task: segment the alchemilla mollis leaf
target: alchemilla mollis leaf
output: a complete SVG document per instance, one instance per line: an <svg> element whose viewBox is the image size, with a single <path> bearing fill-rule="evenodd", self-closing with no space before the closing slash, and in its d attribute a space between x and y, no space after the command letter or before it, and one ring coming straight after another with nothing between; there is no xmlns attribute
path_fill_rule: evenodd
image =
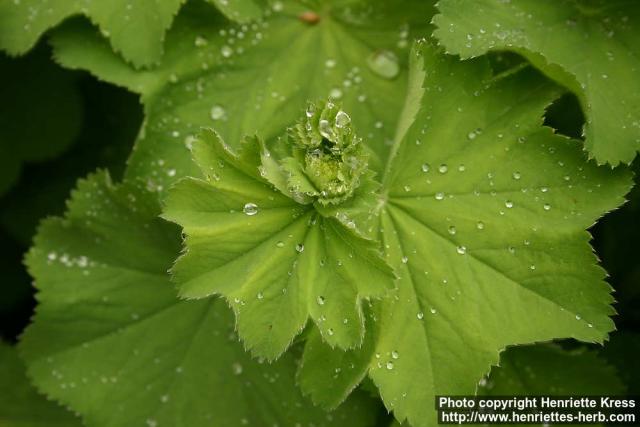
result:
<svg viewBox="0 0 640 427"><path fill-rule="evenodd" d="M572 396L623 395L626 389L614 367L595 351L583 347L570 350L566 350L555 344L540 344L536 345L511 347L501 354L499 366L494 366L488 376L478 383L478 394L485 396L506 396L510 395L531 396L553 395L560 396Z"/></svg>
<svg viewBox="0 0 640 427"><path fill-rule="evenodd" d="M223 300L179 301L166 272L180 249L179 232L175 227L158 218L159 208L155 195L137 183L113 185L105 174L99 173L80 183L71 200L66 217L49 219L43 223L27 261L39 289L37 314L22 340L20 349L27 362L29 375L40 390L81 414L87 426L219 426L268 425L367 426L370 422L370 401L359 395L329 416L302 398L294 383L295 357L288 353L272 364L250 358L236 338L233 317Z"/></svg>
<svg viewBox="0 0 640 427"><path fill-rule="evenodd" d="M162 57L165 34L185 0L128 0L106 1L60 0L48 2L39 0L14 0L0 3L0 48L13 55L25 53L34 46L43 33L56 26L69 17L80 14L85 16L100 28L101 36L109 41L114 51L121 53L124 58L137 67L156 65ZM229 19L239 22L247 22L260 18L266 6L264 0L207 0L217 7Z"/></svg>
<svg viewBox="0 0 640 427"><path fill-rule="evenodd" d="M589 245L589 234L585 231L598 217L622 203L631 183L628 170L603 168L586 162L578 142L557 135L540 124L545 107L558 95L558 89L530 68L498 78L492 77L485 58L464 62L438 53L436 49L423 42L418 52L424 76L423 95L413 121L395 147L383 183L386 202L380 214L382 243L387 259L400 277L396 294L377 304L375 346L362 349L370 354L351 358L369 364L369 374L379 388L384 402L400 421L407 419L414 426L428 426L436 419L433 405L425 405L437 395L475 393L476 384L506 346L565 337L591 342L602 342L613 328L610 289Z"/></svg>
<svg viewBox="0 0 640 427"><path fill-rule="evenodd" d="M56 404L47 400L45 396L39 395L26 376L24 362L19 358L17 350L4 342L0 342L0 397L0 424L4 427L45 427L54 425L65 427L78 427L82 425L80 419Z"/></svg>
<svg viewBox="0 0 640 427"><path fill-rule="evenodd" d="M640 148L640 82L637 76L640 71L640 10L633 1L617 0L574 1L570 0L547 1L527 0L479 0L470 4L462 0L441 0L438 5L440 13L433 19L438 28L434 34L449 51L465 58L480 56L490 50L513 50L525 56L551 77L566 85L578 95L587 119L584 131L586 139L585 145L590 154L600 163L618 164L631 162Z"/></svg>
<svg viewBox="0 0 640 427"><path fill-rule="evenodd" d="M162 64L151 70L136 70L118 57L91 27L78 22L66 24L52 35L56 59L67 67L89 70L101 79L121 85L141 94L146 107L147 123L129 163L128 176L148 178L150 188L158 189L162 198L170 184L184 176L195 176L199 173L183 146L203 127L213 127L231 147L239 143L244 136L258 133L269 145L298 120L308 101L332 97L342 103L343 109L349 113L367 147L370 169L380 172L394 136L397 117L402 107L406 84L406 60L412 37L425 35L433 3L421 0L402 0L392 4L385 0L347 2L332 0L320 2L281 1L279 7L259 22L233 26L208 6L195 2L186 4L168 34ZM392 77L387 68L395 69Z"/></svg>
<svg viewBox="0 0 640 427"><path fill-rule="evenodd" d="M305 326L309 318L313 319L327 342L346 349L361 344L364 328L361 304L363 298L383 296L393 286L394 274L382 259L375 242L363 238L337 218L323 216L310 205L300 203L287 191L281 192L261 176L261 143L255 138L246 138L237 154L233 153L214 132L209 129L191 142L194 159L206 179L188 178L178 182L167 197L163 217L179 224L187 235L185 253L171 270L184 298L201 298L217 294L224 295L236 312L238 332L248 348L257 355L271 359L278 357ZM303 171L306 158L303 153L299 173L328 173L322 170ZM282 163L288 168L299 160L287 157ZM306 197L324 197L319 193L309 193ZM283 166L281 173L290 174ZM292 187L294 193L301 190Z"/></svg>

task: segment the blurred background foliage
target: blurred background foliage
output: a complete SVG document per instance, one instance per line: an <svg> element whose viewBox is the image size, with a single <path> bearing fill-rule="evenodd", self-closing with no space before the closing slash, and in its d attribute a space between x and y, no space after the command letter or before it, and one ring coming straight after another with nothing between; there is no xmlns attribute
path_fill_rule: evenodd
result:
<svg viewBox="0 0 640 427"><path fill-rule="evenodd" d="M137 96L123 89L98 81L87 73L66 70L53 63L50 49L43 42L26 56L14 59L0 54L0 149L0 265L2 273L0 289L0 341L15 343L32 316L35 300L31 279L22 263L41 218L63 214L67 197L78 179L97 169L107 169L116 181L122 175L127 159L143 121L143 111ZM539 350L544 353L541 357L560 358L554 362L562 370L576 348L588 352L583 361L604 360L618 373L616 379L602 380L614 393L625 389L628 394L640 394L639 370L634 368L640 348L640 265L638 261L640 236L640 189L636 186L623 207L605 216L591 229L594 248L609 276L608 281L615 290L617 330L605 347L595 346L585 349L585 345L566 341L558 343L568 351L567 355L557 354L557 347ZM546 124L563 134L580 139L584 118L575 95L566 94L547 109ZM524 61L515 54L492 54L491 59L496 73L505 72ZM500 377L518 367L508 359L516 350L503 358L503 365L488 380L500 383ZM389 425L391 419L380 405L379 425ZM366 381L362 387L376 394L375 387ZM637 160L632 167L638 173ZM558 381L564 381L561 373Z"/></svg>

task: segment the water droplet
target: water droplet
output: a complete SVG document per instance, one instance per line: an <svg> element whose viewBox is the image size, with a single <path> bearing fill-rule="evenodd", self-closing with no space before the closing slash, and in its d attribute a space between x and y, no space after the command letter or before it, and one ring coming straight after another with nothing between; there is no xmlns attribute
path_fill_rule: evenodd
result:
<svg viewBox="0 0 640 427"><path fill-rule="evenodd" d="M400 68L397 56L393 52L386 50L379 50L372 53L367 59L367 64L374 73L386 79L393 79L399 74Z"/></svg>
<svg viewBox="0 0 640 427"><path fill-rule="evenodd" d="M214 105L211 109L210 111L210 115L211 119L215 121L224 119L226 116L226 112L224 108L222 106L218 105Z"/></svg>
<svg viewBox="0 0 640 427"><path fill-rule="evenodd" d="M403 256L401 260L403 264L407 264L408 262L408 258L407 256Z"/></svg>
<svg viewBox="0 0 640 427"><path fill-rule="evenodd" d="M462 246L457 246L456 250L458 254L465 255L467 250L466 247L461 245Z"/></svg>
<svg viewBox="0 0 640 427"><path fill-rule="evenodd" d="M430 168L430 165L426 163L423 163L421 167L421 170L425 173L429 172Z"/></svg>
<svg viewBox="0 0 640 427"><path fill-rule="evenodd" d="M335 123L336 127L338 128L342 128L349 125L351 123L351 119L349 115L343 111L341 110L336 114Z"/></svg>
<svg viewBox="0 0 640 427"><path fill-rule="evenodd" d="M232 364L232 371L235 375L239 375L242 374L243 370L243 368L241 364L236 362Z"/></svg>
<svg viewBox="0 0 640 427"><path fill-rule="evenodd" d="M435 199L439 201L443 200L445 196L443 192L437 192L435 195Z"/></svg>
<svg viewBox="0 0 640 427"><path fill-rule="evenodd" d="M280 248L284 247L284 242L282 241L278 241L276 244L277 247Z"/></svg>
<svg viewBox="0 0 640 427"><path fill-rule="evenodd" d="M257 299L261 300L265 297L264 296L262 292L258 292L257 297Z"/></svg>
<svg viewBox="0 0 640 427"><path fill-rule="evenodd" d="M417 314L417 318L418 320L422 320L424 317L424 313L422 312L418 312Z"/></svg>
<svg viewBox="0 0 640 427"><path fill-rule="evenodd" d="M258 212L258 207L256 204L249 202L244 205L243 210L243 211L246 215L251 216L256 215Z"/></svg>
<svg viewBox="0 0 640 427"><path fill-rule="evenodd" d="M513 172L512 176L514 180L519 180L521 177L521 173L517 171Z"/></svg>
<svg viewBox="0 0 640 427"><path fill-rule="evenodd" d="M452 225L448 227L448 232L450 235L454 235L458 232L457 231L456 227Z"/></svg>
<svg viewBox="0 0 640 427"><path fill-rule="evenodd" d="M224 45L221 49L221 53L223 57L227 58L231 57L233 53L233 49L229 46L228 45Z"/></svg>
<svg viewBox="0 0 640 427"><path fill-rule="evenodd" d="M328 68L334 68L336 65L336 60L330 58L325 61L325 66Z"/></svg>
<svg viewBox="0 0 640 427"><path fill-rule="evenodd" d="M551 205L547 203L546 202L543 206L543 208L545 211L549 211L551 209Z"/></svg>
<svg viewBox="0 0 640 427"><path fill-rule="evenodd" d="M329 139L333 139L334 134L332 129L328 120L324 119L323 119L319 121L319 131L321 135L325 138Z"/></svg>
<svg viewBox="0 0 640 427"><path fill-rule="evenodd" d="M304 244L300 243L298 243L295 248L295 249L298 253L302 253L304 250Z"/></svg>
<svg viewBox="0 0 640 427"><path fill-rule="evenodd" d="M325 298L322 296L318 296L316 300L319 306L320 304L321 306L325 304Z"/></svg>
<svg viewBox="0 0 640 427"><path fill-rule="evenodd" d="M386 363L386 367L388 370L392 370L394 367L394 366L393 362L390 361Z"/></svg>
<svg viewBox="0 0 640 427"><path fill-rule="evenodd" d="M447 173L448 169L448 166L446 164L442 164L438 167L438 171L442 174L443 174Z"/></svg>
<svg viewBox="0 0 640 427"><path fill-rule="evenodd" d="M575 317L576 320L581 320L581 316L578 314L576 314Z"/></svg>
<svg viewBox="0 0 640 427"><path fill-rule="evenodd" d="M478 221L476 225L477 229L479 230L483 230L485 228L485 224L481 221Z"/></svg>
<svg viewBox="0 0 640 427"><path fill-rule="evenodd" d="M332 88L329 94L330 98L337 100L337 99L341 99L343 95L342 90L338 88Z"/></svg>
<svg viewBox="0 0 640 427"><path fill-rule="evenodd" d="M305 112L306 116L309 118L313 117L316 111L316 108L314 104L313 103L309 103Z"/></svg>
<svg viewBox="0 0 640 427"><path fill-rule="evenodd" d="M510 208L512 208L514 205L512 201L508 200L506 201L505 202L505 207Z"/></svg>
<svg viewBox="0 0 640 427"><path fill-rule="evenodd" d="M397 351L393 351L392 350L391 355L393 359L398 359L399 357L399 355Z"/></svg>

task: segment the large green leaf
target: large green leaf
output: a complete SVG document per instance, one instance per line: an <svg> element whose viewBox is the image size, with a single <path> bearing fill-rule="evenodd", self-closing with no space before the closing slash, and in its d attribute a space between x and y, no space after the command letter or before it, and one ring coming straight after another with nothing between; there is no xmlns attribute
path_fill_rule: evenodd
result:
<svg viewBox="0 0 640 427"><path fill-rule="evenodd" d="M594 351L583 348L565 350L558 346L547 344L510 347L501 354L499 366L494 366L488 376L479 382L477 394L484 397L525 396L573 396L622 395L625 389L615 369ZM400 427L399 423L395 420L392 427Z"/></svg>
<svg viewBox="0 0 640 427"><path fill-rule="evenodd" d="M271 187L259 174L260 148L255 138L246 139L238 155L233 154L213 131L206 131L192 143L194 158L207 180L190 178L180 181L168 196L163 216L179 224L186 235L186 250L173 269L174 277L180 285L180 295L187 298L200 298L220 293L228 299L238 318L237 329L246 346L259 356L273 359L279 356L305 326L309 317L313 319L327 342L347 349L361 344L364 328L361 303L362 298L379 297L393 287L394 276L391 270L381 258L374 242L359 237L334 217L327 218L318 214L311 205L302 205Z"/></svg>
<svg viewBox="0 0 640 427"><path fill-rule="evenodd" d="M161 59L165 34L185 0L145 0L141 1L121 0L108 1L54 0L44 3L39 0L11 0L0 3L0 48L11 54L23 54L33 47L43 33L59 24L68 17L81 14L85 16L100 27L102 36L109 40L113 49L137 67L153 65ZM230 19L241 23L260 18L265 7L265 0L208 0L215 5Z"/></svg>
<svg viewBox="0 0 640 427"><path fill-rule="evenodd" d="M47 160L60 154L74 142L80 131L83 119L82 98L77 86L75 74L61 69L50 60L50 51L45 48L40 48L23 58L11 59L0 53L0 95L3 101L0 107L0 194L4 193L17 179L23 162L31 162Z"/></svg>
<svg viewBox="0 0 640 427"><path fill-rule="evenodd" d="M583 348L565 350L556 345L540 344L531 346L510 347L500 356L500 365L493 367L490 374L479 382L478 394L485 396L546 396L550 395L563 396L578 395L582 396L609 395L624 395L625 387L621 381L615 368L607 363L596 351Z"/></svg>
<svg viewBox="0 0 640 427"><path fill-rule="evenodd" d="M179 252L179 231L158 218L159 207L154 195L134 184L112 185L105 174L98 174L80 183L71 200L66 217L45 220L26 261L37 282L39 304L34 322L27 330L21 343L21 350L28 364L28 372L39 389L81 414L88 426L117 426L134 425L190 427L206 426L281 425L365 426L370 422L369 400L357 397L335 413L327 415L302 399L294 384L295 358L289 353L272 365L252 359L237 341L232 314L221 299L192 302L178 301L166 271Z"/></svg>
<svg viewBox="0 0 640 427"><path fill-rule="evenodd" d="M640 36L640 10L634 0L593 0L583 1L567 0L549 1L527 0L481 0L470 3L463 0L441 0L438 6L441 13L433 19L438 28L434 33L450 52L468 58L481 55L489 50L508 49L521 53L547 74L565 85L579 95L587 120L585 129L586 147L598 162L616 165L620 162L630 163L640 148L640 58L640 45L636 42Z"/></svg>
<svg viewBox="0 0 640 427"><path fill-rule="evenodd" d="M0 397L0 425L5 427L78 427L82 425L79 419L56 404L47 400L44 396L39 395L29 382L25 374L25 368L18 356L17 351L6 343L0 342Z"/></svg>
<svg viewBox="0 0 640 427"><path fill-rule="evenodd" d="M631 183L629 172L623 169L613 171L586 162L577 142L557 135L540 125L545 106L559 93L557 89L529 67L501 78L491 78L486 59L463 62L441 55L426 44L419 53L425 78L418 110L411 101L404 117L414 117L406 132L400 132L384 181L386 203L381 214L381 235L388 261L401 277L396 296L383 300L376 315L375 342L367 356L350 357L368 364L369 374L379 388L386 405L400 421L407 418L413 426L427 426L435 420L433 400L436 395L474 394L477 381L498 359L499 352L508 345L567 337L601 343L613 328L610 290L589 244L589 234L585 231L600 215L622 203ZM326 357L327 377L332 370L334 358ZM322 397L322 390L307 391Z"/></svg>
<svg viewBox="0 0 640 427"><path fill-rule="evenodd" d="M420 0L403 0L393 5L385 0L365 1L332 0L324 2L281 2L283 8L262 22L248 27L232 26L209 8L198 3L187 4L167 37L166 53L161 64L153 71L137 71L118 58L91 28L81 22L70 23L52 36L56 58L67 67L87 69L101 78L143 94L147 115L147 126L130 161L128 176L143 176L148 179L150 187L162 190L182 176L197 176L198 172L183 145L203 126L212 127L230 144L236 144L246 135L258 134L270 141L278 137L299 118L308 100L326 99L329 94L339 98L372 153L370 164L380 171L394 135L398 112L401 108L406 85L406 61L408 40L415 35L425 34L433 3ZM317 17L317 23L299 19L307 13Z"/></svg>

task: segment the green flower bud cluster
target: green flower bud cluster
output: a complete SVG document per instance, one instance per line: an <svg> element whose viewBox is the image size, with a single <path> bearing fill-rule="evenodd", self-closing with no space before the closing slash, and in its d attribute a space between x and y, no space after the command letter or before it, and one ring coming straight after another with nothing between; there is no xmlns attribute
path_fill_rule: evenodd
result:
<svg viewBox="0 0 640 427"><path fill-rule="evenodd" d="M302 187L306 196L322 204L337 204L351 197L360 183L360 179L367 168L367 157L364 153L361 138L357 137L352 128L350 116L345 112L334 101L329 101L309 105L305 113L306 117L290 130L290 141L293 146L293 156L301 172L305 175L307 186L296 185L301 179L295 180L291 191L295 192L300 191Z"/></svg>

